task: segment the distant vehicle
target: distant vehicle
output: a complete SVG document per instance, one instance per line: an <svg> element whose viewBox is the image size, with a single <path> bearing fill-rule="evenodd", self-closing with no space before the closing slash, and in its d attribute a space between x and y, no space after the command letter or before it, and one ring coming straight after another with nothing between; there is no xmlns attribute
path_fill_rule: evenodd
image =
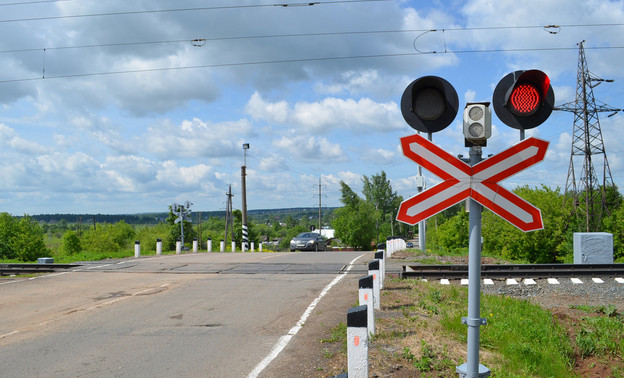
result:
<svg viewBox="0 0 624 378"><path fill-rule="evenodd" d="M406 244L406 248L412 248L414 247L413 242L407 242Z"/></svg>
<svg viewBox="0 0 624 378"><path fill-rule="evenodd" d="M314 232L305 232L299 234L294 238L290 242L290 250L293 251L299 250L302 251L326 251L327 247L327 241L323 236L318 233Z"/></svg>

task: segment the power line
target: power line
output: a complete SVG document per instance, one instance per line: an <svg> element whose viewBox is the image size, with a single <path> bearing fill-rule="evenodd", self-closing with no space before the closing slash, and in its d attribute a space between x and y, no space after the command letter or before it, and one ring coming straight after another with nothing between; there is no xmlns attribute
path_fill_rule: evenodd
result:
<svg viewBox="0 0 624 378"><path fill-rule="evenodd" d="M0 83L10 83L42 80L47 79L60 79L99 76L128 74L184 70L247 66L258 65L299 63L317 61L329 61L353 59L366 59L396 57L404 57L434 54L484 53L513 52L546 51L553 51L576 50L574 47L552 47L550 48L529 48L507 49L462 50L438 52L421 52L378 54L355 55L328 57L300 58L288 59L222 63L199 65L142 69L97 72L73 74L55 75L37 77L14 79L0 80ZM624 49L624 46L606 46L602 47L586 47L585 50L620 49Z"/></svg>
<svg viewBox="0 0 624 378"><path fill-rule="evenodd" d="M304 37L375 34L420 33L455 31L489 30L510 29L528 29L541 28L548 31L551 28L559 28L557 29L572 27L603 27L624 26L624 23L611 23L607 24L578 24L556 25L497 26L481 27L449 28L427 29L374 30L368 31L323 32L278 34L238 36L168 40L106 43L68 46L52 46L35 48L0 50L0 53L31 52L35 51L108 47L159 44L184 43L190 42L201 48L206 42L236 40L255 39L295 38ZM487 52L491 50L472 50L470 51L453 51L456 52ZM416 49L419 53L432 53L434 52L423 52ZM512 49L508 50L494 50L497 51L515 51ZM74 1L72 0L54 0L57 1Z"/></svg>
<svg viewBox="0 0 624 378"><path fill-rule="evenodd" d="M72 0L41 0L37 1L28 1L22 2L6 3L0 4L0 6L6 6L25 5L39 4L46 3L52 3L61 2L74 1Z"/></svg>
<svg viewBox="0 0 624 378"><path fill-rule="evenodd" d="M238 5L215 6L209 7L177 8L157 10L123 11L71 15L55 16L48 16L12 19L0 20L0 23L26 22L35 21L83 18L112 16L133 15L144 14L167 13L181 12L204 11L216 10L257 8L278 7L292 7L337 4L356 3L379 2L386 2L394 0L334 0L332 1L313 2L303 3L293 3Z"/></svg>

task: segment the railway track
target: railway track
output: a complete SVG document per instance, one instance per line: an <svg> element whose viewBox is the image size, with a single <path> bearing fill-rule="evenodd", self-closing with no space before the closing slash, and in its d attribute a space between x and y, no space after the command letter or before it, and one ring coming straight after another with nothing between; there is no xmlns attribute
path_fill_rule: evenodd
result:
<svg viewBox="0 0 624 378"><path fill-rule="evenodd" d="M75 264L18 264L0 264L0 276L9 276L27 274L44 273L48 273L55 272L59 270L65 270L80 266L81 265Z"/></svg>
<svg viewBox="0 0 624 378"><path fill-rule="evenodd" d="M481 278L535 278L582 277L624 277L624 264L536 264L511 264L507 265L481 265ZM401 278L454 279L459 279L468 278L468 265L404 265L401 274Z"/></svg>

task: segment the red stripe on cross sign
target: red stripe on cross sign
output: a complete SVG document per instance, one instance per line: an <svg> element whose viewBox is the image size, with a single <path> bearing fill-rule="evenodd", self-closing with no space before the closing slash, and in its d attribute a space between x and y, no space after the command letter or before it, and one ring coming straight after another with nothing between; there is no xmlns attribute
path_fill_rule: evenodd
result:
<svg viewBox="0 0 624 378"><path fill-rule="evenodd" d="M549 143L536 138L528 138L502 152L471 166L447 152L418 134L401 138L404 155L442 179L443 181L401 203L396 220L413 225L434 215L470 197L525 232L542 229L543 225L540 210L521 198L501 186L499 182L543 160Z"/></svg>

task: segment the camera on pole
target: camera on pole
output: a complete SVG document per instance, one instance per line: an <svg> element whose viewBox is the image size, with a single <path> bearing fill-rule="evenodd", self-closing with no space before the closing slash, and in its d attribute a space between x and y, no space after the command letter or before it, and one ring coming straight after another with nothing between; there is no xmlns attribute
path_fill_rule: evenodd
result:
<svg viewBox="0 0 624 378"><path fill-rule="evenodd" d="M413 128L421 132L432 133L440 131L447 127L454 119L458 112L459 102L457 93L452 85L444 79L436 76L425 76L417 79L410 83L403 93L401 100L401 108L402 114L406 122Z"/></svg>
<svg viewBox="0 0 624 378"><path fill-rule="evenodd" d="M492 103L496 114L501 121L512 128L523 130L536 127L543 123L550 115L553 109L555 100L554 92L550 83L550 78L543 72L539 70L520 70L509 74L502 78L494 90Z"/></svg>

